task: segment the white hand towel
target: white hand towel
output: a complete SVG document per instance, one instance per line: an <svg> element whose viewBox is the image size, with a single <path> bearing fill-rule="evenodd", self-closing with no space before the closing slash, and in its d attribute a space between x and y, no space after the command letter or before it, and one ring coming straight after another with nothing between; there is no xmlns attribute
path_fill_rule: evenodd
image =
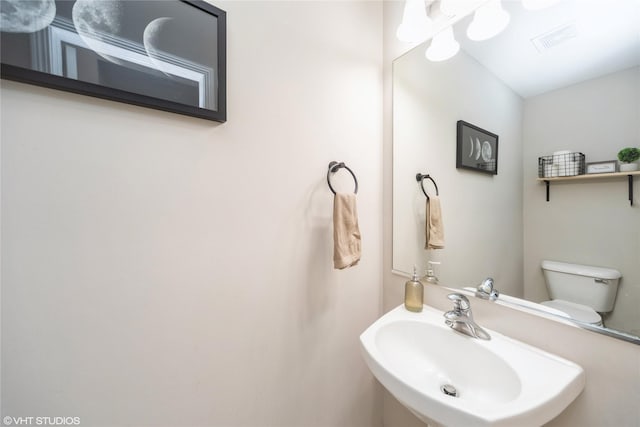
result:
<svg viewBox="0 0 640 427"><path fill-rule="evenodd" d="M440 200L438 196L430 196L427 201L426 218L426 225L425 229L426 233L426 240L425 249L444 249L444 232L443 223Z"/></svg>
<svg viewBox="0 0 640 427"><path fill-rule="evenodd" d="M355 265L359 262L361 255L361 237L358 222L356 202L356 195L353 193L337 193L334 197L333 222L334 228L334 268L339 269L344 269Z"/></svg>

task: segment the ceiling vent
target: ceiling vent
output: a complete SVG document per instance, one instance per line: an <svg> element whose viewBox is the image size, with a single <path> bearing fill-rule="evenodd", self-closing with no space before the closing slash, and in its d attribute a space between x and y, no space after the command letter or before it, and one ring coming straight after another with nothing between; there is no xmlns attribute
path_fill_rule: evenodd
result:
<svg viewBox="0 0 640 427"><path fill-rule="evenodd" d="M578 36L577 29L574 22L566 24L545 33L531 39L531 41L537 50L542 53Z"/></svg>

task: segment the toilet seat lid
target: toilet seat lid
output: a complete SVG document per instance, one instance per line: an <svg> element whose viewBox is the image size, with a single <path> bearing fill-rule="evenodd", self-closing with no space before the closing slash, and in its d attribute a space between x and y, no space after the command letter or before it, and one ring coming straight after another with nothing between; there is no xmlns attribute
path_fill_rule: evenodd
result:
<svg viewBox="0 0 640 427"><path fill-rule="evenodd" d="M563 312L570 316L572 319L586 323L595 324L601 324L602 319L600 315L590 307L584 305L563 300L553 300L541 302L542 305L554 308Z"/></svg>

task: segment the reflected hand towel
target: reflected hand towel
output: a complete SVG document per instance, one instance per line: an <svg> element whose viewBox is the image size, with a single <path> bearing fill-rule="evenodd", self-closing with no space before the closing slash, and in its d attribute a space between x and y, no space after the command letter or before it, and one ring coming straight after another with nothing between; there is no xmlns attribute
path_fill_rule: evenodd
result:
<svg viewBox="0 0 640 427"><path fill-rule="evenodd" d="M359 261L361 256L361 237L358 223L356 201L356 195L352 193L337 193L334 197L333 222L334 228L334 268L338 269L342 269L356 265Z"/></svg>
<svg viewBox="0 0 640 427"><path fill-rule="evenodd" d="M444 249L444 232L443 223L440 200L438 196L432 196L427 200L426 213L426 240L425 249Z"/></svg>

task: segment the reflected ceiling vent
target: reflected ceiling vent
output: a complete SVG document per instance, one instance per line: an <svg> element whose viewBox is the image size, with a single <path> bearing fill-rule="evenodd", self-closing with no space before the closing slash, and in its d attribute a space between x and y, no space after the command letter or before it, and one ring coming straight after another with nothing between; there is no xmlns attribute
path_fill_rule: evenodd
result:
<svg viewBox="0 0 640 427"><path fill-rule="evenodd" d="M531 39L531 41L537 50L542 53L559 45L569 40L574 38L578 35L575 23L572 22L556 28L550 31Z"/></svg>

